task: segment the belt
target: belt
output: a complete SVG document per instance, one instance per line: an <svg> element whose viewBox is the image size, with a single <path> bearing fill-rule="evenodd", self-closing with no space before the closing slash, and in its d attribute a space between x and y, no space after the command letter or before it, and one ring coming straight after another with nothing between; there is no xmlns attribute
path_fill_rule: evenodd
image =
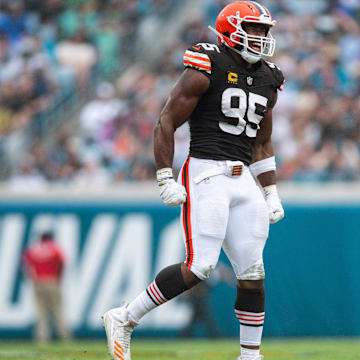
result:
<svg viewBox="0 0 360 360"><path fill-rule="evenodd" d="M231 177L237 177L241 176L243 169L244 165L242 162L236 161L226 161L226 164L222 166L215 166L205 170L198 175L194 177L194 181L196 185L197 184L199 183L203 180L207 178L219 175L225 175Z"/></svg>

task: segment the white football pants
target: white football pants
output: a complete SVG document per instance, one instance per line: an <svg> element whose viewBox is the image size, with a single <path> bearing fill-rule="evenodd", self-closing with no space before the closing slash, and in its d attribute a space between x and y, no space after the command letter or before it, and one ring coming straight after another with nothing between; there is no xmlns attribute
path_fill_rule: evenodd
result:
<svg viewBox="0 0 360 360"><path fill-rule="evenodd" d="M269 231L269 220L267 207L262 194L247 166L242 165L242 172L240 176L229 176L225 173L231 173L232 166L242 164L241 162L207 160L190 157L186 160L179 175L178 182L183 184L187 190L188 195L186 203L182 205L181 214L181 222L186 250L186 257L185 264L199 279L207 279L217 263L222 247L233 266L237 279L242 280L259 280L264 278L263 251ZM238 166L233 173L239 174Z"/></svg>

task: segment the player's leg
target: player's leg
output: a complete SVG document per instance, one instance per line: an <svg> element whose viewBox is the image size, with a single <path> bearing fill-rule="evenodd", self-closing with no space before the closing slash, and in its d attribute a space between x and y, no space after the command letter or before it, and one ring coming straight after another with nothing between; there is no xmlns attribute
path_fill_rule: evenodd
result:
<svg viewBox="0 0 360 360"><path fill-rule="evenodd" d="M269 224L268 215L266 205L261 193L249 173L245 172L242 176L238 204L230 209L228 226L223 248L232 264L238 281L237 288L237 295L235 303L235 312L240 324L240 331L241 359L261 359L260 348L265 312L264 270L262 254L268 234Z"/></svg>
<svg viewBox="0 0 360 360"><path fill-rule="evenodd" d="M151 284L134 300L128 306L129 316L137 323L147 313L156 307L170 300L208 277L217 263L226 229L228 208L227 202L223 199L225 195L219 188L220 177L214 178L210 184L201 182L195 185L193 178L210 166L218 162L205 161L191 158L186 161L180 173L178 181L182 182L186 189L188 194L187 202L182 206L180 219L186 251L186 258L184 263L172 265L162 270Z"/></svg>
<svg viewBox="0 0 360 360"><path fill-rule="evenodd" d="M130 360L131 356L130 347L131 335L134 329L139 323L142 317L155 308L165 303L186 290L189 289L201 281L188 269L184 263L179 263L167 267L160 271L151 284L130 303L110 310L103 315L104 325L108 341L108 347L113 359Z"/></svg>
<svg viewBox="0 0 360 360"><path fill-rule="evenodd" d="M185 263L178 263L165 268L159 272L152 283L127 306L130 318L135 322L138 323L142 317L155 308L167 302L200 282L201 280L186 267Z"/></svg>
<svg viewBox="0 0 360 360"><path fill-rule="evenodd" d="M238 280L237 289L237 295L235 303L235 312L240 324L240 335L241 355L241 359L260 359L260 347L262 335L265 313L265 299L264 280Z"/></svg>
<svg viewBox="0 0 360 360"><path fill-rule="evenodd" d="M209 166L209 161L201 166L196 158L185 163L179 177L186 188L188 195L187 202L182 206L181 215L181 221L186 251L186 262L169 266L159 272L152 283L130 303L118 308L113 309L104 314L104 323L110 352L114 359L122 357L126 360L130 360L130 340L132 331L139 323L140 319L150 311L175 297L208 277L217 263L226 229L228 208L228 204L222 198L221 192L216 190L217 185L213 181L212 185L196 184L192 180L204 167Z"/></svg>
<svg viewBox="0 0 360 360"><path fill-rule="evenodd" d="M162 270L144 292L128 305L128 310L131 318L137 322L147 313L154 308L177 296L184 291L192 287L202 280L207 279L217 263L226 229L227 222L228 206L226 187L221 184L222 179L220 176L212 178L210 182L201 181L197 183L193 180L199 173L203 173L207 168L217 166L217 161L207 161L191 158L186 161L180 173L178 181L184 185L189 195L181 210L181 223L186 251L186 258L184 263L170 266Z"/></svg>

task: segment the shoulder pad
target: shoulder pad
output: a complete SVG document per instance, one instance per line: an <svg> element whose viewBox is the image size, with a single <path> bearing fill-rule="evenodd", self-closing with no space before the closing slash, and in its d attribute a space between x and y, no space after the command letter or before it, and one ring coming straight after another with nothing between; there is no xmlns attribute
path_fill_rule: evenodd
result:
<svg viewBox="0 0 360 360"><path fill-rule="evenodd" d="M274 82L276 89L282 91L285 84L285 81L284 76L281 70L276 64L266 61L265 62L265 63L272 71L274 78Z"/></svg>
<svg viewBox="0 0 360 360"><path fill-rule="evenodd" d="M188 67L196 69L202 71L206 72L208 74L212 74L211 52L220 52L218 46L214 44L203 43L199 43L194 45L190 48L186 50L183 59L183 63L186 68Z"/></svg>

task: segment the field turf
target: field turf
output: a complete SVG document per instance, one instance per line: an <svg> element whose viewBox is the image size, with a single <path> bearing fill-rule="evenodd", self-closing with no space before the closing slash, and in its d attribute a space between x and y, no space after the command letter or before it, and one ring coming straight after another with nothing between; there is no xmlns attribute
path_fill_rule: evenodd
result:
<svg viewBox="0 0 360 360"><path fill-rule="evenodd" d="M186 360L205 360L210 359L235 360L239 354L239 346L236 340L211 340L177 341L164 339L151 341L135 340L132 345L132 360L139 360ZM351 360L360 359L360 339L347 339L330 338L326 339L308 339L264 340L261 353L265 356L265 360L298 360L302 359L311 360ZM78 341L64 344L55 342L48 345L40 345L30 342L16 341L0 342L0 360L78 360L86 359L107 360L111 359L107 352L105 341L95 341Z"/></svg>

